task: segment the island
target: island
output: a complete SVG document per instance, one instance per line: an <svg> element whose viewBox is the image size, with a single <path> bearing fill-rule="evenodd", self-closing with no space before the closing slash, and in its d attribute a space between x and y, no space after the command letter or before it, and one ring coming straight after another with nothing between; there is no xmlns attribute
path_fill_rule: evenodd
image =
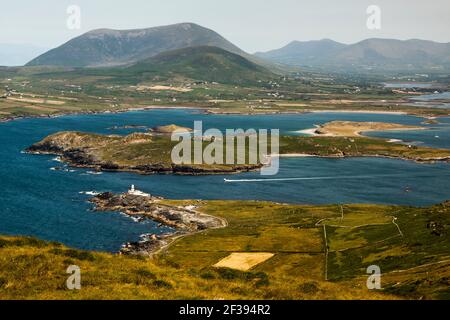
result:
<svg viewBox="0 0 450 320"><path fill-rule="evenodd" d="M27 148L27 152L35 154L49 154L61 156L61 160L75 167L86 168L93 168L100 171L124 171L142 174L180 174L184 175L221 174L227 174L252 171L262 167L262 163L233 165L223 164L174 164L171 159L171 151L177 143L172 141L170 135L154 133L133 133L127 136L111 135L101 135L89 133L73 132L58 132Z"/></svg>
<svg viewBox="0 0 450 320"><path fill-rule="evenodd" d="M186 175L227 174L254 171L263 167L263 163L257 154L257 164L249 163L249 155L242 164L174 164L171 159L171 153L177 142L171 141L169 131L181 128L173 125L168 127L163 127L164 134L155 132L145 133L133 133L125 136L75 132L60 132L49 136L26 149L28 153L59 155L62 161L74 167L91 168L100 171L124 171L142 174L181 174ZM395 158L420 162L450 162L450 150L396 143L384 139L360 136L360 132L376 130L419 130L424 128L394 124L385 123L341 122L337 121L322 125L314 130L312 137L296 136L280 136L279 154L272 154L272 156L310 156L335 158L354 157L380 157ZM203 137L205 141L201 144L204 150L212 140L208 137ZM246 149L247 156L253 152L247 142Z"/></svg>

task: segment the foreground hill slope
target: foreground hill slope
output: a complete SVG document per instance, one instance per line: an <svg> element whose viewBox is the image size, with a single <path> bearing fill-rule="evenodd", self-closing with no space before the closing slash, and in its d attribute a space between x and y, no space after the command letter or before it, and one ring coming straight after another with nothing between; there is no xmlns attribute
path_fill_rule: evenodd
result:
<svg viewBox="0 0 450 320"><path fill-rule="evenodd" d="M355 299L362 298L373 299L392 298L392 296L375 293L371 294L364 290L347 288L339 284L329 283L316 284L317 288L314 292L295 288L308 288L309 280L305 277L297 277L296 282L291 284L288 291L282 277L272 278L267 282L268 275L264 272L254 271L241 272L226 269L190 270L183 268L175 263L170 264L160 260L150 260L139 257L122 256L105 253L97 253L71 249L56 243L50 243L35 239L0 237L0 300L11 299L36 299L40 300L65 299L105 299L134 299L152 299L156 300L173 299L195 300L202 299L306 299L324 299L328 297L332 299ZM66 281L69 276L66 271L70 265L80 266L81 272L81 290L67 290Z"/></svg>
<svg viewBox="0 0 450 320"><path fill-rule="evenodd" d="M123 256L74 250L61 245L28 238L0 237L0 299L399 299L449 299L450 255L449 242L450 202L426 208L373 205L324 205L320 206L292 205L253 201L217 201L161 200L162 204L178 207L195 207L197 211L224 219L228 222L226 228L210 229L181 238L162 250L151 260L136 256ZM247 254L258 253L270 253L273 257L241 272L238 265L217 268L218 262L235 253ZM368 276L367 266L378 265L382 271L382 290L368 290L366 285ZM71 264L81 268L81 290L67 290L67 269Z"/></svg>
<svg viewBox="0 0 450 320"><path fill-rule="evenodd" d="M108 66L128 64L149 58L163 52L194 46L214 46L242 55L247 54L228 41L216 32L193 23L182 23L172 25L143 29L123 30L100 29L91 31L71 40L57 48L51 50L34 59L28 63L29 66L48 65L77 67L98 66Z"/></svg>

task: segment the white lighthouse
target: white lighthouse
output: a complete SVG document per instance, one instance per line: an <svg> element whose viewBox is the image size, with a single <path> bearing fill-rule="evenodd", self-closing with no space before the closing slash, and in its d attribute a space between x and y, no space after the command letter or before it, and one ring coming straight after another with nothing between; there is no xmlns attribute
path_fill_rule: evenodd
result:
<svg viewBox="0 0 450 320"><path fill-rule="evenodd" d="M129 188L128 194L136 196L151 197L151 195L147 193L145 193L136 189L134 183L132 186L131 184L130 190Z"/></svg>

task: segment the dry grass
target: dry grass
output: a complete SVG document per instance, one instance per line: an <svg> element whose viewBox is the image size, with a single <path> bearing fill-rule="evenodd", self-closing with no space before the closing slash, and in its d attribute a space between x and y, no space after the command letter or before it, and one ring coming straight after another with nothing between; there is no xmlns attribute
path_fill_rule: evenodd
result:
<svg viewBox="0 0 450 320"><path fill-rule="evenodd" d="M43 104L58 105L62 105L66 103L64 101L52 100L42 99L24 98L20 98L8 97L7 100L15 101L19 102L32 103Z"/></svg>
<svg viewBox="0 0 450 320"><path fill-rule="evenodd" d="M298 299L404 299L408 298L449 299L448 265L450 260L449 237L450 202L428 208L419 208L375 205L344 205L344 220L340 205L319 206L290 205L253 201L175 201L164 200L163 203L181 206L196 205L198 211L224 218L229 222L226 228L209 230L179 239L152 260L75 250L60 245L27 238L0 237L0 299ZM66 289L66 270L69 265L79 265L82 271L82 290L74 292ZM381 291L369 291L366 286L368 265L379 265L383 274ZM396 222L402 230L402 237L393 223L385 224L393 216L397 216ZM245 271L233 269L237 267L243 269L244 264L251 268ZM327 231L327 243L323 236L324 224ZM332 281L325 281L325 272ZM326 260L326 245L329 252ZM213 267L219 261L223 262Z"/></svg>
<svg viewBox="0 0 450 320"><path fill-rule="evenodd" d="M368 292L363 289L356 290L337 284L324 282L300 271L294 282L291 278L269 276L265 271L242 271L223 268L186 268L173 263L168 263L137 258L69 249L61 245L28 238L0 237L0 300L11 299L35 299L42 300L65 299L75 300L98 299L136 299L140 300L191 299L206 299L210 300L225 299L354 299L362 298L372 299L395 298L392 296ZM70 265L78 265L81 270L81 290L69 290L66 286L66 281L70 275L65 272ZM272 261L273 257L262 265Z"/></svg>
<svg viewBox="0 0 450 320"><path fill-rule="evenodd" d="M142 85L137 87L137 90L140 91L150 90L155 91L167 91L184 92L188 92L192 91L192 89L180 87L166 86L161 85L149 86L144 86Z"/></svg>
<svg viewBox="0 0 450 320"><path fill-rule="evenodd" d="M273 257L275 255L272 253L253 253L244 252L240 253L233 253L231 254L214 265L214 267L219 268L227 268L239 270L243 271L247 271Z"/></svg>

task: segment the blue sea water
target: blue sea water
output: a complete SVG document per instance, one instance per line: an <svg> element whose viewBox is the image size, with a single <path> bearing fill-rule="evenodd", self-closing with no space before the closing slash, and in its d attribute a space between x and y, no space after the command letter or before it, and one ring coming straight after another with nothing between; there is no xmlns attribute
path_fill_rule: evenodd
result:
<svg viewBox="0 0 450 320"><path fill-rule="evenodd" d="M413 88L429 88L433 86L433 84L431 83L420 83L408 82L404 83L398 82L393 82L391 83L384 83L384 87L387 88L399 88L397 89L406 88L410 89Z"/></svg>
<svg viewBox="0 0 450 320"><path fill-rule="evenodd" d="M36 236L43 239L58 241L76 248L105 251L117 251L124 242L138 240L139 235L150 232L164 232L168 229L160 228L153 222L138 223L119 213L96 213L87 201L90 196L79 193L85 191L102 191L125 192L132 183L144 191L169 198L182 199L248 199L295 203L321 204L326 203L376 203L424 206L450 199L450 165L445 163L423 164L400 160L369 158L337 159L302 158L281 158L279 175L269 179L298 178L315 178L308 180L299 180L225 183L224 178L237 180L265 178L255 172L228 176L143 176L127 173L105 173L98 175L89 174L88 170L76 169L72 172L66 171L51 171L52 167L63 166L50 156L27 155L21 152L27 147L52 133L65 130L72 130L110 134L126 134L137 129L111 129L116 126L139 125L150 127L174 123L179 125L192 127L194 120L202 120L205 128L229 129L238 128L279 128L282 134L300 134L295 131L310 128L314 125L334 120L377 121L419 125L424 119L411 116L372 114L318 113L300 115L265 115L257 116L235 115L205 115L196 111L177 109L128 112L120 114L77 115L48 119L25 119L0 124L0 178L1 182L0 205L0 234ZM442 124L429 126L431 130L379 133L371 134L421 143L429 146L450 148L450 118L440 119Z"/></svg>
<svg viewBox="0 0 450 320"><path fill-rule="evenodd" d="M418 123L414 124L420 126L427 128L425 130L399 131L370 132L365 135L390 139L397 139L402 140L406 143L422 146L427 146L437 148L450 148L450 118L437 118L438 124L427 124L421 123L425 119L421 119ZM401 123L401 121L396 121L392 118L391 122L396 122Z"/></svg>
<svg viewBox="0 0 450 320"><path fill-rule="evenodd" d="M450 98L450 92L441 92L443 93L429 94L423 95L410 97L410 99L415 102L414 103L410 105L414 106L419 107L424 107L437 108L446 109L450 108L450 104L448 101ZM443 100L443 102L437 102L434 100Z"/></svg>
<svg viewBox="0 0 450 320"><path fill-rule="evenodd" d="M412 100L423 101L442 100L450 99L450 92L441 92L443 93L439 93L423 95L415 97L411 97Z"/></svg>

